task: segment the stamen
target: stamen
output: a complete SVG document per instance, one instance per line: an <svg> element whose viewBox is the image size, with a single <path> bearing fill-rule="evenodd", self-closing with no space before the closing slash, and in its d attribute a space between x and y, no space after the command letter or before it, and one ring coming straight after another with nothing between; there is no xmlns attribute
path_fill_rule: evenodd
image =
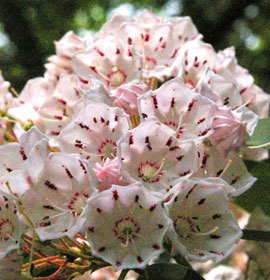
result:
<svg viewBox="0 0 270 280"><path fill-rule="evenodd" d="M232 160L230 159L229 158L228 162L225 167L221 173L218 177L221 178L225 173L229 167L232 163Z"/></svg>
<svg viewBox="0 0 270 280"><path fill-rule="evenodd" d="M257 149L266 147L270 145L270 142L266 142L266 143L260 145L254 146L246 146L246 148L251 149Z"/></svg>
<svg viewBox="0 0 270 280"><path fill-rule="evenodd" d="M243 104L239 107L234 110L236 111L240 110L246 106L250 103L254 101L254 98L251 98L248 100Z"/></svg>
<svg viewBox="0 0 270 280"><path fill-rule="evenodd" d="M219 231L219 227L215 226L217 227L213 227L215 228L207 232L191 232L191 234L199 236L202 236L209 235L217 231L218 229Z"/></svg>

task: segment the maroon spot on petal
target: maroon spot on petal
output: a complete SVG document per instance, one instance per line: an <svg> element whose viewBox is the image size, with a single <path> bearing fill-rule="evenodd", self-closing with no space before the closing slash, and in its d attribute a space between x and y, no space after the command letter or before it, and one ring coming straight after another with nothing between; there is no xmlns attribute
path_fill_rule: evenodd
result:
<svg viewBox="0 0 270 280"><path fill-rule="evenodd" d="M172 137L170 137L166 143L167 146L170 146L172 142Z"/></svg>
<svg viewBox="0 0 270 280"><path fill-rule="evenodd" d="M84 79L81 77L77 78L79 79L79 81L85 84L88 84L90 82L88 80Z"/></svg>
<svg viewBox="0 0 270 280"><path fill-rule="evenodd" d="M117 121L118 121L118 115L115 115L115 116L114 120Z"/></svg>
<svg viewBox="0 0 270 280"><path fill-rule="evenodd" d="M174 146L170 148L169 151L174 151L178 149L180 149L180 147L178 146Z"/></svg>
<svg viewBox="0 0 270 280"><path fill-rule="evenodd" d="M43 205L43 208L46 209L50 210L54 210L54 207L50 205Z"/></svg>
<svg viewBox="0 0 270 280"><path fill-rule="evenodd" d="M242 94L248 89L246 88L242 88L244 89L240 90L240 94Z"/></svg>
<svg viewBox="0 0 270 280"><path fill-rule="evenodd" d="M155 210L157 205L155 203L154 205L150 207L149 211L151 212Z"/></svg>
<svg viewBox="0 0 270 280"><path fill-rule="evenodd" d="M197 186L197 184L195 184L188 192L185 198L186 198L187 200L190 195L194 190Z"/></svg>
<svg viewBox="0 0 270 280"><path fill-rule="evenodd" d="M144 37L145 42L149 41L150 37L149 33L146 33Z"/></svg>
<svg viewBox="0 0 270 280"><path fill-rule="evenodd" d="M177 195L174 199L174 202L177 202L178 198L178 197Z"/></svg>
<svg viewBox="0 0 270 280"><path fill-rule="evenodd" d="M206 166L207 161L209 157L209 154L204 153L202 161L201 168L205 168Z"/></svg>
<svg viewBox="0 0 270 280"><path fill-rule="evenodd" d="M153 95L152 97L151 95L155 109L158 109L158 102L156 96L157 95Z"/></svg>
<svg viewBox="0 0 270 280"><path fill-rule="evenodd" d="M100 252L101 252L105 251L106 247L102 247L97 250Z"/></svg>
<svg viewBox="0 0 270 280"><path fill-rule="evenodd" d="M94 66L89 66L90 69L96 73L97 73L96 67Z"/></svg>
<svg viewBox="0 0 270 280"><path fill-rule="evenodd" d="M120 54L120 49L118 47L116 50L116 54Z"/></svg>
<svg viewBox="0 0 270 280"><path fill-rule="evenodd" d="M119 267L121 266L121 262L120 261L116 261L116 266Z"/></svg>
<svg viewBox="0 0 270 280"><path fill-rule="evenodd" d="M10 172L14 171L10 168L7 168L5 169L9 172Z"/></svg>
<svg viewBox="0 0 270 280"><path fill-rule="evenodd" d="M205 201L207 199L204 198L202 199L198 202L198 205L202 205Z"/></svg>
<svg viewBox="0 0 270 280"><path fill-rule="evenodd" d="M47 180L46 180L44 184L50 189L53 190L57 190L57 188L54 184Z"/></svg>
<svg viewBox="0 0 270 280"><path fill-rule="evenodd" d="M86 173L87 175L87 171L85 167L81 161L79 160L80 165L85 175Z"/></svg>
<svg viewBox="0 0 270 280"><path fill-rule="evenodd" d="M142 117L145 118L147 118L147 114L143 113L142 112Z"/></svg>
<svg viewBox="0 0 270 280"><path fill-rule="evenodd" d="M105 121L103 117L100 117L101 123L104 123Z"/></svg>
<svg viewBox="0 0 270 280"><path fill-rule="evenodd" d="M142 264L143 260L141 256L137 256L137 260L140 264L141 262Z"/></svg>
<svg viewBox="0 0 270 280"><path fill-rule="evenodd" d="M56 131L55 131L51 131L51 135L56 136L57 136L61 133Z"/></svg>
<svg viewBox="0 0 270 280"><path fill-rule="evenodd" d="M108 120L107 119L106 125L109 126L110 121Z"/></svg>
<svg viewBox="0 0 270 280"><path fill-rule="evenodd" d="M189 103L188 107L188 111L192 111L191 110L195 102L195 99L191 99L193 100Z"/></svg>
<svg viewBox="0 0 270 280"><path fill-rule="evenodd" d="M193 216L192 219L194 220L198 220L198 217L197 216Z"/></svg>
<svg viewBox="0 0 270 280"><path fill-rule="evenodd" d="M102 56L103 58L104 54L102 51L101 52L99 48L96 48L97 53L101 56Z"/></svg>
<svg viewBox="0 0 270 280"><path fill-rule="evenodd" d="M101 213L103 211L99 208L96 209L98 213Z"/></svg>
<svg viewBox="0 0 270 280"><path fill-rule="evenodd" d="M238 175L236 178L235 176L235 180L234 178L231 183L232 185L236 183L239 179L240 177Z"/></svg>
<svg viewBox="0 0 270 280"><path fill-rule="evenodd" d="M220 239L221 237L221 236L213 234L211 234L210 237L212 239Z"/></svg>
<svg viewBox="0 0 270 280"><path fill-rule="evenodd" d="M158 250L160 249L160 246L158 244L154 244L152 245L153 249Z"/></svg>
<svg viewBox="0 0 270 280"><path fill-rule="evenodd" d="M131 45L132 44L132 40L129 36L128 40L128 44Z"/></svg>
<svg viewBox="0 0 270 280"><path fill-rule="evenodd" d="M200 253L197 255L201 256L205 256L205 254L204 253Z"/></svg>
<svg viewBox="0 0 270 280"><path fill-rule="evenodd" d="M210 129L211 128L207 128L205 131L201 132L198 136L205 136Z"/></svg>
<svg viewBox="0 0 270 280"><path fill-rule="evenodd" d="M64 117L60 116L55 115L54 118L58 120L62 120L63 118Z"/></svg>
<svg viewBox="0 0 270 280"><path fill-rule="evenodd" d="M229 97L226 97L224 100L223 105L227 105L231 102L229 102Z"/></svg>
<svg viewBox="0 0 270 280"><path fill-rule="evenodd" d="M88 231L93 233L94 232L94 228L95 227L91 226L89 228L88 226Z"/></svg>
<svg viewBox="0 0 270 280"><path fill-rule="evenodd" d="M135 199L136 204L139 200L139 195L136 195L135 198Z"/></svg>
<svg viewBox="0 0 270 280"><path fill-rule="evenodd" d="M199 233L201 231L199 226L197 224L196 227Z"/></svg>
<svg viewBox="0 0 270 280"><path fill-rule="evenodd" d="M183 159L184 155L182 155L176 158L179 162L180 161Z"/></svg>
<svg viewBox="0 0 270 280"><path fill-rule="evenodd" d="M113 193L113 198L116 200L118 200L119 196L117 190L114 190Z"/></svg>
<svg viewBox="0 0 270 280"><path fill-rule="evenodd" d="M67 104L68 103L64 100L59 98L56 100L63 105L66 106Z"/></svg>
<svg viewBox="0 0 270 280"><path fill-rule="evenodd" d="M89 126L85 125L81 122L80 124L79 122L79 126L83 129L89 130Z"/></svg>
<svg viewBox="0 0 270 280"><path fill-rule="evenodd" d="M220 218L221 218L222 215L220 214L216 214L212 216L212 220L213 218L214 220Z"/></svg>
<svg viewBox="0 0 270 280"><path fill-rule="evenodd" d="M97 120L95 116L93 119L94 123L97 123Z"/></svg>
<svg viewBox="0 0 270 280"><path fill-rule="evenodd" d="M42 227L46 227L51 225L51 222L49 221L47 222L43 222L39 223L39 226Z"/></svg>
<svg viewBox="0 0 270 280"><path fill-rule="evenodd" d="M158 225L159 229L162 229L164 226L165 225L159 224Z"/></svg>
<svg viewBox="0 0 270 280"><path fill-rule="evenodd" d="M71 173L68 168L63 165L62 166L65 170L68 176L68 177L72 179L73 177L73 175Z"/></svg>
<svg viewBox="0 0 270 280"><path fill-rule="evenodd" d="M133 135L130 135L129 138L129 145L132 145L134 143L133 139Z"/></svg>
<svg viewBox="0 0 270 280"><path fill-rule="evenodd" d="M222 174L223 170L222 168L221 170L219 170L216 174L217 178L218 177Z"/></svg>
<svg viewBox="0 0 270 280"><path fill-rule="evenodd" d="M197 123L198 124L199 124L205 121L205 118L200 119Z"/></svg>
<svg viewBox="0 0 270 280"><path fill-rule="evenodd" d="M190 173L192 172L189 170L188 170L184 172L179 174L181 176L185 176Z"/></svg>
<svg viewBox="0 0 270 280"><path fill-rule="evenodd" d="M175 57L178 51L178 49L175 49L173 53L170 57L170 59L176 58Z"/></svg>
<svg viewBox="0 0 270 280"><path fill-rule="evenodd" d="M25 161L27 158L27 157L24 151L23 147L20 147L20 149L19 153L20 153L23 160Z"/></svg>

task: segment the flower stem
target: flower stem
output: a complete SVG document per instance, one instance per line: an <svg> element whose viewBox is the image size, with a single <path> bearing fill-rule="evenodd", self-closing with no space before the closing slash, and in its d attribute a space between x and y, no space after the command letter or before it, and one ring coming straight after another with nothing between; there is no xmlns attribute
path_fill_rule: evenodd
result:
<svg viewBox="0 0 270 280"><path fill-rule="evenodd" d="M253 230L249 230L245 229L244 231L243 229L243 235L242 239L250 240L255 241L270 242L270 231L265 231Z"/></svg>

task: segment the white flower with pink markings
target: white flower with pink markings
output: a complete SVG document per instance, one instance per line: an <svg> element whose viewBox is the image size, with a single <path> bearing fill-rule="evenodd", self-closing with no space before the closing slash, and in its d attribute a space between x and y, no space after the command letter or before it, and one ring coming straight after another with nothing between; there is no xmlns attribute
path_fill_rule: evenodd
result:
<svg viewBox="0 0 270 280"><path fill-rule="evenodd" d="M115 185L110 189L93 196L88 202L87 207L83 215L86 220L84 226L93 254L102 258L114 266L116 270L128 268L140 268L145 267L152 258L158 255L163 251L162 244L163 237L168 228L169 221L166 212L161 206L159 199L137 182L137 183L123 187Z"/></svg>

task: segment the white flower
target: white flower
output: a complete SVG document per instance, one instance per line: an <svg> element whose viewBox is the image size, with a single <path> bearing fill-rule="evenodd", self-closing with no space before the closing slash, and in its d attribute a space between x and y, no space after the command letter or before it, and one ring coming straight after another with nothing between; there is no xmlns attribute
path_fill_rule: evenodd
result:
<svg viewBox="0 0 270 280"><path fill-rule="evenodd" d="M59 136L60 147L61 151L64 151L68 153L75 152L80 153L88 158L92 157L97 160L102 160L108 158L113 158L116 156L117 148L117 143L118 141L130 127L129 121L127 115L119 108L113 108L101 103L90 104L85 107L69 125L64 128Z"/></svg>
<svg viewBox="0 0 270 280"><path fill-rule="evenodd" d="M138 76L139 72L139 63L137 59L133 57L132 53L128 52L118 40L116 36L110 34L103 37L94 42L90 49L80 52L74 55L73 60L73 66L77 75L82 79L89 79L89 75L92 75L104 83L111 88L115 88L125 83L130 82Z"/></svg>
<svg viewBox="0 0 270 280"><path fill-rule="evenodd" d="M237 223L231 211L228 196L233 190L226 182L219 178L211 178L188 180L184 179L177 184L174 188L175 193L171 200L165 204L168 209L169 215L173 222L173 226L168 236L172 239L174 249L183 253L183 246L185 246L187 256L193 260L198 261L204 261L210 259L219 261L226 257L232 250L242 236L242 232Z"/></svg>
<svg viewBox="0 0 270 280"><path fill-rule="evenodd" d="M165 83L158 89L154 91L149 91L139 98L139 109L142 120L143 119L154 116L158 118L163 123L175 130L179 139L204 138L208 136L211 132L211 125L213 117L214 117L215 109L214 103L210 100L196 93L184 84L182 80L176 78Z"/></svg>
<svg viewBox="0 0 270 280"><path fill-rule="evenodd" d="M150 118L134 129L130 130L126 135L119 143L119 152L118 157L120 160L122 173L129 176L131 181L140 181L148 188L154 191L161 191L163 192L169 189L172 180L174 180L182 176L190 176L192 173L197 171L198 165L198 156L193 142L181 142L177 140L174 131L154 118Z"/></svg>
<svg viewBox="0 0 270 280"><path fill-rule="evenodd" d="M162 252L162 239L168 227L168 219L165 211L160 204L160 200L148 191L139 183L136 183L125 187L115 186L90 198L84 215L86 219L84 226L93 254L112 264L117 270L128 268L140 268L146 266L150 259L158 255Z"/></svg>
<svg viewBox="0 0 270 280"><path fill-rule="evenodd" d="M82 159L79 155L75 154L51 153L43 169L37 182L30 182L31 186L21 197L22 205L25 213L31 220L40 239L43 240L58 238L67 235L71 237L80 231L82 224L79 222L80 216L84 209L87 200L95 190L96 180L95 176L88 166L86 161Z"/></svg>

